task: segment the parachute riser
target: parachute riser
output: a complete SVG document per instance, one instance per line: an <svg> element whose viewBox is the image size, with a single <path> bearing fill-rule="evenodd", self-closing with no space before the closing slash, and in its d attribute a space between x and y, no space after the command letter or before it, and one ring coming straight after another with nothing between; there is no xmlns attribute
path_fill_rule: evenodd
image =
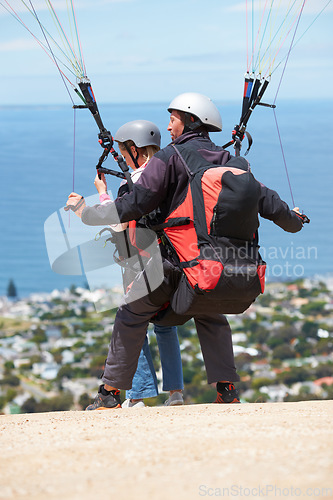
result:
<svg viewBox="0 0 333 500"><path fill-rule="evenodd" d="M101 133L107 132L106 128L105 128L99 113L95 97L94 96L91 85L89 81L80 81L78 84L81 90L86 106L91 112L99 128Z"/></svg>
<svg viewBox="0 0 333 500"><path fill-rule="evenodd" d="M126 179L130 190L132 190L133 184L129 170L129 168L123 157L117 153L117 152L113 147L113 139L110 132L105 132L110 135L108 137L109 143L105 149L100 157L96 168L99 177L100 179L102 173L116 176L121 178ZM102 167L103 162L105 161L110 153L111 153L114 159L118 164L119 167L122 172L116 172L112 170L108 169ZM103 134L101 133L98 135L100 144L103 146L104 144L102 136Z"/></svg>
<svg viewBox="0 0 333 500"><path fill-rule="evenodd" d="M85 81L80 81L78 84L83 95L76 88L75 90L81 99L86 104L82 105L74 105L73 108L80 109L88 108L92 114L100 131L98 135L98 141L104 149L104 150L97 163L96 168L100 179L102 173L112 175L126 179L130 190L131 190L133 185L129 171L129 168L122 156L117 153L113 147L113 139L111 133L105 128L101 118L99 112L95 97L88 79ZM109 169L102 168L102 165L110 153L111 153L114 159L117 163L122 172L121 174Z"/></svg>
<svg viewBox="0 0 333 500"><path fill-rule="evenodd" d="M262 103L261 100L269 83L268 78L263 81L258 78L250 78L249 75L245 75L245 80L243 102L242 115L239 124L235 126L232 132L232 140L223 146L223 148L229 147L230 145L234 146L236 156L240 156L240 152L245 135L247 136L248 142L248 147L244 155L247 155L252 145L253 141L252 137L246 130L247 124L252 113L255 107L258 105L266 107L275 108L275 104Z"/></svg>

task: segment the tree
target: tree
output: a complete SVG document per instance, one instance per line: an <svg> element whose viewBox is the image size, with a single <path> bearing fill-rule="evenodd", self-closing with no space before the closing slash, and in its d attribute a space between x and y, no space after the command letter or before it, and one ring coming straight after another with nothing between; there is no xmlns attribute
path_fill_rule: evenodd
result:
<svg viewBox="0 0 333 500"><path fill-rule="evenodd" d="M10 279L7 288L7 294L8 298L16 299L17 297L17 290L14 282L13 279Z"/></svg>
<svg viewBox="0 0 333 500"><path fill-rule="evenodd" d="M273 359L279 359L281 360L286 359L293 358L295 357L295 353L291 348L289 345L283 344L284 345L279 345L273 349L272 355Z"/></svg>
<svg viewBox="0 0 333 500"><path fill-rule="evenodd" d="M252 389L255 389L253 390L258 391L261 387L275 384L277 382L273 379L272 379L265 377L259 377L252 380Z"/></svg>
<svg viewBox="0 0 333 500"><path fill-rule="evenodd" d="M249 338L249 343L263 344L267 343L266 342L268 337L268 333L267 329L256 320L255 321L247 318L243 319L243 323L245 331L249 333L248 339Z"/></svg>
<svg viewBox="0 0 333 500"><path fill-rule="evenodd" d="M305 321L302 327L302 331L306 337L317 338L318 330L319 328L318 323L311 321Z"/></svg>
<svg viewBox="0 0 333 500"><path fill-rule="evenodd" d="M314 315L325 314L326 310L325 312L326 301L312 301L314 302L310 302L307 304L302 305L300 309L300 312L306 316L309 315Z"/></svg>
<svg viewBox="0 0 333 500"><path fill-rule="evenodd" d="M6 373L10 373L10 371L14 368L14 364L13 361L6 361L4 364L5 371Z"/></svg>
<svg viewBox="0 0 333 500"><path fill-rule="evenodd" d="M255 391L252 397L248 398L248 402L253 403L264 403L268 401L269 399L269 398L268 394L259 392L260 391Z"/></svg>
<svg viewBox="0 0 333 500"><path fill-rule="evenodd" d="M34 333L34 336L32 337L32 341L36 343L38 345L47 341L47 337L45 332L42 328L38 327L37 328Z"/></svg>
<svg viewBox="0 0 333 500"><path fill-rule="evenodd" d="M6 402L7 402L5 397L4 396L0 396L0 412L3 409L6 404Z"/></svg>
<svg viewBox="0 0 333 500"><path fill-rule="evenodd" d="M75 377L75 371L72 367L67 364L61 367L57 375L57 380L60 380L65 377L65 378L72 379Z"/></svg>
<svg viewBox="0 0 333 500"><path fill-rule="evenodd" d="M252 357L247 353L241 353L235 357L235 363L238 370L244 370L249 371L249 368L252 362Z"/></svg>
<svg viewBox="0 0 333 500"><path fill-rule="evenodd" d="M333 370L333 363L330 363L330 362L326 364L324 363L320 364L316 367L313 370L314 377L317 378L329 377L332 376Z"/></svg>
<svg viewBox="0 0 333 500"><path fill-rule="evenodd" d="M71 294L78 296L80 295L77 291L77 286L74 284L73 283L70 287L70 289L69 289Z"/></svg>
<svg viewBox="0 0 333 500"><path fill-rule="evenodd" d="M92 402L92 398L87 393L83 393L80 397L78 402L81 407L83 410Z"/></svg>
<svg viewBox="0 0 333 500"><path fill-rule="evenodd" d="M18 394L17 390L16 390L11 387L7 390L6 394L6 398L7 402L11 402Z"/></svg>
<svg viewBox="0 0 333 500"><path fill-rule="evenodd" d="M44 399L38 403L34 398L28 398L22 406L21 411L24 413L46 412L59 411L66 411L70 409L73 403L73 398L71 394L67 392L64 392L52 398L48 399Z"/></svg>
<svg viewBox="0 0 333 500"><path fill-rule="evenodd" d="M302 357L308 357L310 356L316 352L315 346L313 346L313 344L302 338L298 338L298 342L294 347L295 353L300 355Z"/></svg>
<svg viewBox="0 0 333 500"><path fill-rule="evenodd" d="M290 387L293 383L307 381L311 380L311 372L304 367L293 367L286 371L282 372L277 375L277 378L279 382L284 384Z"/></svg>
<svg viewBox="0 0 333 500"><path fill-rule="evenodd" d="M104 370L105 361L106 359L106 355L101 355L94 357L91 361L89 371L90 375L94 377L100 377Z"/></svg>
<svg viewBox="0 0 333 500"><path fill-rule="evenodd" d="M32 397L31 397L24 402L21 408L21 412L24 413L32 413L36 412L37 401Z"/></svg>
<svg viewBox="0 0 333 500"><path fill-rule="evenodd" d="M0 386L3 385L8 385L14 387L16 387L20 385L20 379L16 376L14 374L8 373L0 379Z"/></svg>
<svg viewBox="0 0 333 500"><path fill-rule="evenodd" d="M73 403L73 396L68 392L64 392L52 398L48 399L44 399L38 403L36 408L36 412L42 412L63 411L68 411L71 407Z"/></svg>

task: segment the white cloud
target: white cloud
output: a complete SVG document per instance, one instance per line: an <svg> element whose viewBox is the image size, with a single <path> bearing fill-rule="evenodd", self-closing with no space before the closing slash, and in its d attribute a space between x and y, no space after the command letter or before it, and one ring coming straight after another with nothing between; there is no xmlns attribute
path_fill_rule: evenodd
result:
<svg viewBox="0 0 333 500"><path fill-rule="evenodd" d="M28 0L25 1L26 6L21 0L11 0L9 3L4 0L3 3L4 8L0 8L0 16L9 15L9 12L14 12L20 15L28 12L28 9L33 10ZM97 7L114 3L130 3L138 1L136 0L93 0L93 7L97 9ZM33 7L37 14L43 11L48 11L49 8L45 0L33 0L32 3ZM66 11L69 9L67 0L53 0L52 5L56 12L62 11ZM92 7L92 0L81 0L74 3L75 10L79 10L88 8Z"/></svg>
<svg viewBox="0 0 333 500"><path fill-rule="evenodd" d="M28 0L25 2L26 6L21 0L13 0L10 2L3 1L4 9L0 9L0 15L9 15L9 12L14 12L20 15L24 13L28 12L29 9L33 10ZM49 10L49 8L44 0L37 0L32 2L33 7L37 13L45 10ZM67 10L66 0L55 0L53 3L55 10Z"/></svg>
<svg viewBox="0 0 333 500"><path fill-rule="evenodd" d="M9 40L11 41L0 42L0 52L18 52L36 49L37 47L38 50L38 45L35 40L31 39L31 40L23 38L17 38L19 39Z"/></svg>
<svg viewBox="0 0 333 500"><path fill-rule="evenodd" d="M252 11L252 4L253 6L253 11L257 12L259 11L263 12L264 8L268 12L271 7L275 10L280 9L287 13L290 8L291 4L290 0L266 0L266 3L262 0L256 0L253 2L247 2L243 1L238 3L230 6L226 9L230 12L246 12L246 4L248 4L248 9L249 15ZM312 14L317 15L326 5L325 12L333 12L333 2L326 0L315 0L311 1L305 1L304 12L306 14ZM300 10L303 4L303 0L299 0L295 4L294 10Z"/></svg>
<svg viewBox="0 0 333 500"><path fill-rule="evenodd" d="M242 85L242 78L247 66L245 8L245 0L236 0L236 12L229 1L211 0L203 11L200 0L85 0L74 0L83 53L89 77L100 84L99 95L112 83L115 98L125 100L159 99L165 95L167 99L179 90L193 85L198 90L213 96L219 93L214 89L227 88L234 92L233 86ZM29 87L32 97L38 102L42 84L40 79L42 75L62 84L46 55L29 33L8 15L0 18L0 56L5 62L3 70L9 92L18 94L19 83L18 74L29 76ZM292 73L294 78L289 80L284 88L294 96L295 79L301 77L302 72L308 75L310 67L316 67L315 75L325 89L325 95L330 95L328 72L330 67L332 42L330 27L333 15L326 10L292 51L286 74ZM52 3L57 11L65 31L69 36L67 13L64 9L67 0L53 0ZM55 31L51 15L46 11L40 11L41 20L49 31L59 42L59 33ZM43 36L30 13L25 16L21 13L22 18L36 36L43 42ZM296 35L297 40L316 16L310 15L303 18ZM318 12L329 0L308 0L305 6ZM277 58L277 62L283 59L291 41L290 35ZM61 61L65 61L65 56L59 50L52 48ZM261 48L261 55L270 43L264 38ZM272 0L261 0L261 6L269 7ZM31 0L36 7L41 8L42 0ZM11 5L23 5L17 0L8 0ZM281 3L285 7L287 0L275 0L275 4ZM104 100L110 99L109 91L105 90ZM178 15L175 21L173 12L176 7ZM5 0L0 0L0 15L3 10L1 6ZM253 0L246 0L250 7ZM281 64L273 79L281 69ZM258 51L260 42L255 45ZM256 13L256 20L261 17ZM36 83L32 82L35 75Z"/></svg>

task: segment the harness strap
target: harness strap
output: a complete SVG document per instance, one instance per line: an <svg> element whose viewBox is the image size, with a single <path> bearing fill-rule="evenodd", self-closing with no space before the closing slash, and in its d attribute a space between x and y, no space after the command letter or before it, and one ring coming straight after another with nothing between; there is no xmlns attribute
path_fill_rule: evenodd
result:
<svg viewBox="0 0 333 500"><path fill-rule="evenodd" d="M199 264L198 260L196 259L192 259L192 260L185 262L181 262L179 263L179 267L182 269L195 267L195 266Z"/></svg>
<svg viewBox="0 0 333 500"><path fill-rule="evenodd" d="M201 186L201 179L204 172L210 168L214 168L214 166L209 166L205 169L200 169L197 177L195 172L191 171L186 161L177 147L173 145L174 148L185 169L192 181L190 184L193 202L193 215L198 241L198 247L202 243L207 242L210 238L208 231L205 215L205 207L203 194ZM192 148L184 148L187 153L187 156L196 158L202 162L204 159L197 151ZM194 181L198 180L198 182Z"/></svg>
<svg viewBox="0 0 333 500"><path fill-rule="evenodd" d="M182 226L190 224L191 220L190 217L176 217L174 218L170 218L167 222L157 225L151 225L149 226L152 230L157 231L163 230L165 228L178 226Z"/></svg>
<svg viewBox="0 0 333 500"><path fill-rule="evenodd" d="M190 169L180 152L177 147L173 144L172 145L173 149L175 150L178 156L186 171L188 176L190 179L192 178L194 174L193 173Z"/></svg>

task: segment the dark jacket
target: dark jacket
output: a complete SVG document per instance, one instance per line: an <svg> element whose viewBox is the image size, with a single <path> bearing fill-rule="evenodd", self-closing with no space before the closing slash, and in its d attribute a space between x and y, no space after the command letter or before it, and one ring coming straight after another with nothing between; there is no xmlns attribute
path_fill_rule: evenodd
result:
<svg viewBox="0 0 333 500"><path fill-rule="evenodd" d="M119 197L112 203L85 208L82 213L82 221L88 225L104 225L134 220L159 208L158 222L162 223L165 219L185 198L189 181L185 168L172 146L168 145L157 153L150 161L144 170L139 180L135 183L131 192ZM259 213L262 217L272 221L286 231L291 232L298 232L302 227L302 221L279 196L276 192L261 184L261 193L259 205ZM191 141L191 145L196 147L197 151L207 160L217 165L224 165L231 157L229 152L214 144L206 132L189 132L182 135L174 141L174 144L184 144Z"/></svg>

